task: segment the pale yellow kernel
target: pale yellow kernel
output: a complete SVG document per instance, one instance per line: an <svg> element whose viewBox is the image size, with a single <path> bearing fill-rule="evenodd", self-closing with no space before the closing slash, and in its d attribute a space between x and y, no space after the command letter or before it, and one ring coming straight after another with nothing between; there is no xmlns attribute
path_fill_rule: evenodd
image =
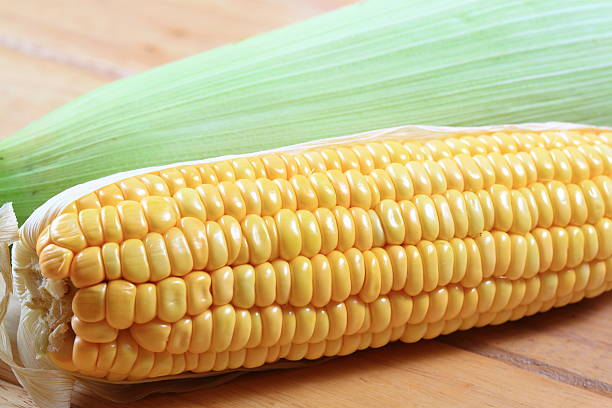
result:
<svg viewBox="0 0 612 408"><path fill-rule="evenodd" d="M139 177L139 180L145 185L148 192L152 196L170 197L170 192L166 183L162 178L156 175L152 174L148 174Z"/></svg>
<svg viewBox="0 0 612 408"><path fill-rule="evenodd" d="M109 242L115 242L120 243L123 239L123 232L121 223L118 212L116 207L106 206L101 209L100 214L104 237L104 241Z"/></svg>
<svg viewBox="0 0 612 408"><path fill-rule="evenodd" d="M102 282L105 278L105 274L101 251L100 247L87 247L74 256L70 268L70 278L73 285L78 288L89 286ZM63 264L59 264L53 268L59 273L63 269ZM59 262L60 258L59 253L53 257L55 262ZM48 263L44 269L50 270ZM44 250L43 253L47 254ZM47 261L44 257L43 260Z"/></svg>
<svg viewBox="0 0 612 408"><path fill-rule="evenodd" d="M75 368L81 371L91 371L95 370L99 351L99 344L88 342L78 336L75 337L72 352L72 361Z"/></svg>
<svg viewBox="0 0 612 408"><path fill-rule="evenodd" d="M229 161L219 161L211 164L211 166L215 173L219 182L228 181L235 181L236 177L235 176L234 170L231 165Z"/></svg>
<svg viewBox="0 0 612 408"><path fill-rule="evenodd" d="M359 293L359 297L366 303L369 303L375 300L380 296L381 282L381 275L380 266L376 257L371 251L364 251L363 256L365 271L363 287Z"/></svg>
<svg viewBox="0 0 612 408"><path fill-rule="evenodd" d="M389 244L399 244L403 243L405 235L405 226L401 214L401 210L399 206L395 201L387 200L382 200L376 208L376 212L381 221L385 235L385 241Z"/></svg>
<svg viewBox="0 0 612 408"><path fill-rule="evenodd" d="M311 183L307 177L303 175L296 175L289 180L292 186L296 196L297 202L297 209L301 209L305 210L314 211L319 205L318 198L316 192Z"/></svg>
<svg viewBox="0 0 612 408"><path fill-rule="evenodd" d="M362 252L354 248L352 248L344 253L344 255L347 261L350 273L350 277L351 287L350 294L355 295L360 293L363 287L365 280L365 262L364 257Z"/></svg>
<svg viewBox="0 0 612 408"><path fill-rule="evenodd" d="M213 322L211 310L208 310L198 315L192 317L192 335L189 348L189 352L194 353L203 353L209 350L212 340Z"/></svg>
<svg viewBox="0 0 612 408"><path fill-rule="evenodd" d="M133 238L140 239L144 238L148 231L148 224L142 207L137 201L123 201L117 205L117 209L121 223L122 228L125 239Z"/></svg>
<svg viewBox="0 0 612 408"><path fill-rule="evenodd" d="M251 308L255 303L255 269L250 265L241 265L233 268L234 281L234 285L232 302L235 306L246 309Z"/></svg>
<svg viewBox="0 0 612 408"><path fill-rule="evenodd" d="M479 167L474 159L470 155L462 154L457 155L453 158L457 163L461 172L462 172L464 181L464 186L465 190L470 191L477 191L483 189L484 182L482 174Z"/></svg>
<svg viewBox="0 0 612 408"><path fill-rule="evenodd" d="M287 209L282 209L276 214L275 219L279 234L279 245L280 243L279 254L283 259L290 260L296 257L302 251L302 238L300 228L299 220L295 212Z"/></svg>
<svg viewBox="0 0 612 408"><path fill-rule="evenodd" d="M121 191L118 186L114 184L110 184L96 191L96 193L102 206L114 206L121 201L125 199Z"/></svg>
<svg viewBox="0 0 612 408"><path fill-rule="evenodd" d="M470 288L476 286L482 282L483 277L482 258L477 244L474 239L466 238L464 241L466 249L467 261L465 274L461 282L463 286Z"/></svg>
<svg viewBox="0 0 612 408"><path fill-rule="evenodd" d="M299 344L304 343L310 340L314 332L316 324L316 310L311 307L301 307L295 309L295 313L296 325L295 333L293 339L293 344Z"/></svg>
<svg viewBox="0 0 612 408"><path fill-rule="evenodd" d="M229 256L227 243L224 232L218 222L208 221L206 224L206 231L208 246L208 263L206 267L207 271L215 270L225 265L227 265Z"/></svg>
<svg viewBox="0 0 612 408"><path fill-rule="evenodd" d="M332 275L332 288L331 299L336 302L344 301L351 293L351 276L350 269L347 258L340 251L332 251L327 257L330 264Z"/></svg>
<svg viewBox="0 0 612 408"><path fill-rule="evenodd" d="M93 246L101 246L104 242L104 238L100 215L100 209L96 208L91 208L89 209L81 210L78 215L80 227L86 239L88 245ZM50 238L50 236L46 235Z"/></svg>
<svg viewBox="0 0 612 408"><path fill-rule="evenodd" d="M308 304L311 302L313 294L313 274L311 261L302 256L298 256L290 262L291 274L291 288L289 301L292 306L300 307Z"/></svg>
<svg viewBox="0 0 612 408"><path fill-rule="evenodd" d="M123 197L125 197L125 200L129 200L138 201L145 197L149 195L146 185L140 180L134 177L130 177L121 181L117 184L122 193Z"/></svg>
<svg viewBox="0 0 612 408"><path fill-rule="evenodd" d="M238 188L235 183L228 181L222 181L217 186L223 202L225 214L233 217L240 221L246 216L246 205Z"/></svg>
<svg viewBox="0 0 612 408"><path fill-rule="evenodd" d="M107 287L107 283L100 283L100 284L77 290L72 300L72 309L74 313L81 321L88 322L97 322L103 320L105 317L105 300Z"/></svg>
<svg viewBox="0 0 612 408"><path fill-rule="evenodd" d="M372 333L378 333L384 330L389 327L391 320L391 307L390 302L387 296L382 296L377 299L371 303L369 305L371 316L371 321L372 323L370 329Z"/></svg>
<svg viewBox="0 0 612 408"><path fill-rule="evenodd" d="M423 240L417 245L421 258L423 266L423 273L424 279L423 286L423 290L430 292L439 285L439 272L438 257L435 245L431 242Z"/></svg>
<svg viewBox="0 0 612 408"><path fill-rule="evenodd" d="M105 299L105 312L106 320L110 326L120 330L125 329L131 326L134 320L136 290L136 286L129 282L122 280L115 280L108 283Z"/></svg>
<svg viewBox="0 0 612 408"><path fill-rule="evenodd" d="M504 157L512 174L512 188L516 189L524 187L527 185L527 173L520 159L517 158L516 154L505 154Z"/></svg>
<svg viewBox="0 0 612 408"><path fill-rule="evenodd" d="M350 207L350 187L347 179L345 175L341 171L337 170L331 170L325 173L332 185L336 195L336 199L337 205L346 208Z"/></svg>
<svg viewBox="0 0 612 408"><path fill-rule="evenodd" d="M255 267L255 304L258 306L263 307L271 305L275 301L276 295L276 275L272 264L266 262Z"/></svg>
<svg viewBox="0 0 612 408"><path fill-rule="evenodd" d="M68 249L52 244L48 244L40 252L38 262L42 275L51 279L65 279L70 275L71 265L74 256L73 252Z"/></svg>
<svg viewBox="0 0 612 408"><path fill-rule="evenodd" d="M385 169L394 184L396 200L400 201L403 200L409 200L413 198L414 192L414 187L411 176L406 166L398 163L392 163Z"/></svg>
<svg viewBox="0 0 612 408"><path fill-rule="evenodd" d="M364 175L356 170L349 170L344 173L349 186L350 191L351 207L358 207L366 209L370 209L372 202L372 194L368 183Z"/></svg>
<svg viewBox="0 0 612 408"><path fill-rule="evenodd" d="M265 216L273 216L281 209L282 203L282 199L281 194L276 184L269 179L265 178L260 178L255 181L255 184L258 190L257 190L261 199L261 214Z"/></svg>
<svg viewBox="0 0 612 408"><path fill-rule="evenodd" d="M467 213L468 223L468 228L467 235L471 237L476 237L484 231L485 225L485 217L484 212L481 206L481 202L476 194L470 191L463 192L463 195L465 200Z"/></svg>
<svg viewBox="0 0 612 408"><path fill-rule="evenodd" d="M75 213L67 213L59 216L52 221L49 230L51 241L55 244L73 251L79 251L83 249L87 246L87 241L85 236L81 230L79 223L78 215Z"/></svg>
<svg viewBox="0 0 612 408"><path fill-rule="evenodd" d="M394 184L387 172L381 169L375 169L370 175L374 181L380 194L380 199L382 200L389 199L395 201L396 197Z"/></svg>
<svg viewBox="0 0 612 408"><path fill-rule="evenodd" d="M411 296L415 296L423 290L424 280L424 270L420 252L416 247L411 245L405 247L405 250L407 258L407 277L404 291Z"/></svg>
<svg viewBox="0 0 612 408"><path fill-rule="evenodd" d="M187 290L185 282L182 278L173 277L169 277L157 283L157 288L158 308L157 312L160 319L167 322L176 322L187 313Z"/></svg>
<svg viewBox="0 0 612 408"><path fill-rule="evenodd" d="M212 303L211 284L211 278L209 274L204 272L197 271L187 274L184 278L187 290L186 292L187 296L187 313L190 315L197 315L202 313L209 308Z"/></svg>
<svg viewBox="0 0 612 408"><path fill-rule="evenodd" d="M291 184L288 180L284 179L275 179L273 181L279 189L281 196L281 202L282 208L291 210L292 211L296 211L298 205L297 200L296 194Z"/></svg>
<svg viewBox="0 0 612 408"><path fill-rule="evenodd" d="M134 323L144 323L150 321L156 317L157 313L157 288L155 284L149 283L144 283L146 284L137 285L136 290L134 318Z"/></svg>
<svg viewBox="0 0 612 408"><path fill-rule="evenodd" d="M320 253L327 254L334 250L338 245L338 240L339 236L338 227L333 213L328 208L318 208L314 213L321 235L321 244Z"/></svg>
<svg viewBox="0 0 612 408"><path fill-rule="evenodd" d="M558 181L551 181L546 184L553 210L553 225L567 226L571 218L571 205L569 199L569 194L565 185Z"/></svg>
<svg viewBox="0 0 612 408"><path fill-rule="evenodd" d="M172 324L172 328L167 345L167 351L173 354L183 354L187 352L191 339L193 327L192 319L188 317L185 317ZM184 369L177 370L180 374Z"/></svg>
<svg viewBox="0 0 612 408"><path fill-rule="evenodd" d="M495 171L495 183L504 187L509 188L513 188L513 177L512 170L509 165L507 161L503 155L497 152L493 152L486 155L486 158L489 160Z"/></svg>
<svg viewBox="0 0 612 408"><path fill-rule="evenodd" d="M150 278L150 270L145 246L141 240L132 239L128 239L121 244L121 274L123 279L135 283L140 283L147 282Z"/></svg>
<svg viewBox="0 0 612 408"><path fill-rule="evenodd" d="M425 321L430 323L440 321L445 316L448 305L449 300L449 296L448 292L446 288L439 288L429 294L429 308L426 316Z"/></svg>
<svg viewBox="0 0 612 408"><path fill-rule="evenodd" d="M311 303L316 307L322 307L326 305L330 302L332 294L332 269L329 260L325 256L318 254L311 259L313 275L313 297Z"/></svg>
<svg viewBox="0 0 612 408"><path fill-rule="evenodd" d="M254 214L261 215L261 198L258 191L257 186L253 180L243 179L236 181L236 185L240 191L240 194L242 194L242 198L246 207L246 214Z"/></svg>
<svg viewBox="0 0 612 408"><path fill-rule="evenodd" d="M143 324L135 324L130 327L129 332L138 345L146 350L157 353L166 350L167 345L172 329L172 324L157 319Z"/></svg>
<svg viewBox="0 0 612 408"><path fill-rule="evenodd" d="M437 212L433 200L428 195L417 194L414 199L414 203L417 209L423 233L423 239L432 241L438 238L439 234L439 222Z"/></svg>
<svg viewBox="0 0 612 408"><path fill-rule="evenodd" d="M308 257L311 257L320 252L322 243L321 234L317 220L312 212L303 210L298 210L296 214L298 219L302 240L302 246L301 255Z"/></svg>
<svg viewBox="0 0 612 408"><path fill-rule="evenodd" d="M337 249L341 251L345 251L354 246L356 239L356 229L353 218L348 210L342 207L336 206L332 211L335 217L338 228L338 242Z"/></svg>
<svg viewBox="0 0 612 408"><path fill-rule="evenodd" d="M262 324L263 328L262 337L260 345L263 347L269 347L277 343L281 337L282 329L282 312L281 307L274 305L262 308L261 311Z"/></svg>
<svg viewBox="0 0 612 408"><path fill-rule="evenodd" d="M171 265L172 275L179 276L185 275L193 269L193 259L185 236L180 228L173 227L164 233L164 239L168 253L169 260Z"/></svg>
<svg viewBox="0 0 612 408"><path fill-rule="evenodd" d="M261 160L266 170L266 174L269 179L278 179L276 178L286 179L288 178L286 165L280 156L274 154L270 154L261 157Z"/></svg>
<svg viewBox="0 0 612 408"><path fill-rule="evenodd" d="M308 179L309 180L316 195L318 200L318 207L326 208L330 209L336 206L337 202L336 194L333 185L325 174L326 173L315 173L310 175Z"/></svg>
<svg viewBox="0 0 612 408"><path fill-rule="evenodd" d="M495 228L504 232L510 230L513 223L512 201L511 196L511 192L507 187L497 184L490 188L489 192L493 201L495 212L495 220L494 224Z"/></svg>
<svg viewBox="0 0 612 408"><path fill-rule="evenodd" d="M416 205L411 201L400 201L399 205L403 222L405 227L405 233L404 244L415 245L422 239L422 229L419 214Z"/></svg>

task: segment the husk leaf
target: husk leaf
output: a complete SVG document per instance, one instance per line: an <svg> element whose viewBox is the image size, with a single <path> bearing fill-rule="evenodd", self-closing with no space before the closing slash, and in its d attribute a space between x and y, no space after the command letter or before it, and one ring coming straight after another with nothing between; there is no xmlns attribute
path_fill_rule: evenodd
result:
<svg viewBox="0 0 612 408"><path fill-rule="evenodd" d="M235 153L263 150L294 143L410 123L425 123L437 125L473 125L555 120L611 125L610 104L612 97L612 3L605 0L510 0L501 2L478 0L374 0L358 4L233 45L223 47L104 86L77 99L0 142L0 202L13 201L20 222L49 197L73 185L123 170Z"/></svg>
<svg viewBox="0 0 612 408"><path fill-rule="evenodd" d="M137 176L168 167L228 159L228 156L152 168L139 169L116 174L75 186L55 196L37 209L21 228L19 241L13 246L12 257L13 280L3 272L4 283L10 289L3 291L6 297L12 290L16 295L15 301L18 307L11 308L3 323L0 315L0 358L10 365L18 379L41 408L68 408L73 392L85 393L118 402L128 402L156 392L179 392L216 386L252 369L194 374L186 373L167 377L119 383L93 379L59 369L50 362L39 345L48 339L49 328L45 325L48 310L34 307L36 294L45 289L37 285L40 275L35 247L36 239L42 231L64 207L79 198L101 187L128 177ZM594 126L563 123L531 123L533 124L493 126L473 128L461 128L418 126L407 126L378 130L340 138L322 140L273 150L267 153L281 151L298 151L319 146L376 139L414 139L466 134L481 134L486 132L541 131L596 131ZM320 359L316 362L302 361L292 362L282 361L259 367L253 370L281 369L320 363ZM15 223L11 216L2 217L2 211L10 211L9 206L0 208L0 220L4 220L4 225L0 222L0 230L10 231L10 236L15 237ZM8 265L8 245L0 246L0 267ZM18 329L6 327L6 321L18 321ZM602 291L611 289L605 286Z"/></svg>

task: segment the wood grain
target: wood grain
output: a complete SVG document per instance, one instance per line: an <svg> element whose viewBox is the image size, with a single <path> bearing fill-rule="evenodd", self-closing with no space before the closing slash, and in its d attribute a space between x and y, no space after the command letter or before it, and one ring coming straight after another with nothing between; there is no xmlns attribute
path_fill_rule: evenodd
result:
<svg viewBox="0 0 612 408"><path fill-rule="evenodd" d="M612 296L608 293L597 298L584 300L579 303L521 320L495 327L487 327L459 333L444 337L442 342L482 354L493 354L510 362L523 365L530 370L587 388L612 396Z"/></svg>
<svg viewBox="0 0 612 408"><path fill-rule="evenodd" d="M34 57L12 50L0 47L0 137L9 135L29 123L34 119L63 105L83 93L93 89L105 83L108 79L97 74L50 60Z"/></svg>
<svg viewBox="0 0 612 408"><path fill-rule="evenodd" d="M351 407L390 406L511 406L600 407L612 405L610 386L612 380L612 295L608 295L505 325L468 331L413 345L395 344L376 350L369 350L309 368L247 375L218 388L173 395L156 395L131 404L114 404L76 393L73 406L85 408L143 407L153 405L176 407L318 406ZM100 85L154 66L300 20L354 2L350 0L160 0L153 2L143 0L55 0L52 7L44 0L0 1L0 137L5 136L81 94ZM0 407L34 408L26 392L17 385L0 380ZM0 370L0 378L12 379Z"/></svg>
<svg viewBox="0 0 612 408"><path fill-rule="evenodd" d="M426 341L415 344L396 343L377 350L368 350L308 368L255 374L250 374L231 383L212 389L175 395L170 394L153 396L142 401L120 406L128 408L147 406L175 406L183 408L205 407L210 408L255 406L328 407L398 407L421 406L455 406L459 407L490 406L502 407L535 406L575 407L604 405L607 401L604 397L524 371L497 361L433 341ZM94 407L115 408L118 404L101 404L93 399L79 396L75 400L75 406L86 408Z"/></svg>
<svg viewBox="0 0 612 408"><path fill-rule="evenodd" d="M2 29L0 44L21 49L31 49L33 53L45 53L50 57L91 70L105 72L110 76L122 76L224 44L241 40L252 35L292 23L353 2L355 0L311 0L307 1L263 0L242 0L229 2L221 0L157 0L153 2L145 0L133 0L128 2L120 0L92 1L66 0L55 0L50 8L46 0L5 1L0 2L0 25Z"/></svg>
<svg viewBox="0 0 612 408"><path fill-rule="evenodd" d="M120 0L97 1L55 0L50 8L46 0L28 0L18 1L0 0L0 137L5 137L29 123L81 94L105 83L143 70L298 21L353 2L355 0L311 0L307 1L261 0L237 0L230 2L219 0L158 0L154 2L143 0L124 1Z"/></svg>

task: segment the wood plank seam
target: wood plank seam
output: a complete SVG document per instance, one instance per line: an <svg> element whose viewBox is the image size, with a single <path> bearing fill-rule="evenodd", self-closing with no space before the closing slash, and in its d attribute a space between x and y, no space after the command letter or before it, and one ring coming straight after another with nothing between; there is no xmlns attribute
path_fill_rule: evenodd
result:
<svg viewBox="0 0 612 408"><path fill-rule="evenodd" d="M476 354L490 358L499 360L513 366L541 375L545 377L590 391L607 397L612 398L612 384L584 376L556 366L512 352L490 345L485 342L472 339L465 339L441 338L438 341Z"/></svg>
<svg viewBox="0 0 612 408"><path fill-rule="evenodd" d="M113 79L119 79L137 73L116 65L90 59L86 59L64 54L53 49L43 47L33 42L5 35L0 34L0 47L29 56L47 60L66 65Z"/></svg>

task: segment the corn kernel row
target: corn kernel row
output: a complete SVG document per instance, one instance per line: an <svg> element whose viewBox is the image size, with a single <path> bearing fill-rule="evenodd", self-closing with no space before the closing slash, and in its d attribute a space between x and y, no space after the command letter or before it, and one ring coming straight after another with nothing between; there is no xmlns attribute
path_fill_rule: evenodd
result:
<svg viewBox="0 0 612 408"><path fill-rule="evenodd" d="M400 163L389 163L384 167L371 170L350 168L343 171L339 168L322 169L289 177L227 180L211 184L204 184L202 180L189 183L178 183L181 187L171 192L184 217L188 215L215 220L225 213L240 220L248 214L272 215L281 207L291 209L313 209L319 207L331 208L335 205L371 208L383 199L401 200L410 198L415 194L442 194L448 189L477 192L498 183L510 189L519 189L536 182L556 181L575 184L607 174L601 156L588 157L577 148L549 152L541 148L536 148L529 153L507 154L503 156L498 153L472 156L461 154L452 158L445 157L437 161L408 161ZM104 206L115 206L122 201L140 201L150 196L171 197L168 188L146 188L148 184L133 177L114 185L108 186L77 201L68 211L100 208ZM140 177L145 181L155 177L162 183L163 179L153 174ZM180 176L181 172L175 169L166 170ZM584 152L593 155L593 151L585 147Z"/></svg>
<svg viewBox="0 0 612 408"><path fill-rule="evenodd" d="M558 271L597 259L602 260L612 256L612 241L607 239L612 230L612 220L604 218L594 226L539 228L525 235L509 234L500 231L484 232L477 238L455 239L448 241L421 241L418 245L392 246L362 251L352 248L344 252L334 251L326 255L318 254L310 259L299 255L290 262L279 260L254 266L249 264L218 269L209 274L201 271L190 272L182 277L167 277L156 282L136 285L121 279L95 285L78 290L73 300L73 312L83 321L92 323L107 318L111 326L117 329L128 328L133 322L143 323L156 318L172 323L187 314L194 315L205 311L211 304L220 305L231 303L238 307L268 306L274 303L282 305L303 306L310 304L319 307L332 301L341 302L353 294L368 302L393 290L404 290L407 294L414 295L453 283L459 283L466 288L474 287L491 276L513 279L530 278L540 271ZM124 300L118 304L115 300L118 295ZM119 305L116 313L112 305Z"/></svg>
<svg viewBox="0 0 612 408"><path fill-rule="evenodd" d="M604 215L612 215L612 179L601 176L594 182L588 181L579 186L571 184L567 186L559 183L535 184L528 189L510 190L497 186L487 191L482 190L476 195L470 192L460 193L451 189L443 195L424 196L420 195L409 201L394 202L389 200L382 201L372 210L365 212L359 207L348 210L341 207L334 207L332 213L324 208L319 208L313 212L300 211L292 217L300 217L299 221L289 216L294 212L280 210L275 217L276 231L271 231L274 226L269 218L250 215L247 222L242 221L242 230L233 217L223 216L218 220L230 242L225 243L239 248L242 233L252 244L259 229L263 235L267 232L266 243L285 231L281 224L313 231L331 239L322 244L321 252L333 250L338 228L345 225L358 236L368 235L372 228L378 227L374 235L381 236L381 227L386 227L385 243L396 243L404 235L404 243L415 243L423 234L425 239L477 236L480 232L493 228L520 233L527 232L537 225L546 228L552 225L564 226L569 224L580 225L585 222L594 223ZM155 216L145 216L136 202L129 201L118 207L121 214L129 207L131 216L128 225L122 226L118 217L110 216L104 212L115 213L114 207L104 207L102 217L94 210L84 210L79 214L79 223L74 215L66 214L61 216L52 224L52 228L41 235L40 248L51 242L77 252L87 245L94 246L106 242L120 242L124 239L144 238L148 232L163 233L176 226L177 218L172 212L157 212L155 217L169 220L162 228L158 228L160 221L148 228L145 220ZM401 234L408 222L415 225L413 235ZM188 227L203 229L201 225L184 226L180 220L179 227L184 230ZM396 231L389 228L394 217L398 219ZM122 229L131 233L125 237L121 235ZM401 222L397 216L398 210L402 216ZM69 239L62 236L69 231ZM136 220L140 220L140 225L135 227Z"/></svg>
<svg viewBox="0 0 612 408"><path fill-rule="evenodd" d="M71 279L72 313L65 345L50 355L64 369L113 380L147 378L192 371L254 367L283 357L290 360L349 353L361 347L377 347L391 340L414 341L470 326L501 322L603 292L612 286L612 212L612 132L518 132L418 140L385 140L255 156L198 165L180 166L122 180L80 198L56 217L38 238L36 250L42 275L51 279Z"/></svg>
<svg viewBox="0 0 612 408"><path fill-rule="evenodd" d="M78 209L94 208L106 205L113 205L122 200L139 200L148 195L170 196L184 187L196 187L202 184L217 184L227 180L231 182L242 179L253 180L257 178L278 179L288 179L294 176L334 170L346 171L354 169L368 175L393 163L432 161L444 161L446 174L461 177L462 173L455 162L444 160L457 156L474 156L485 180L493 167L499 167L494 171L498 178L497 184L504 184L510 188L523 186L522 179L535 180L533 172L540 171L540 180L579 181L605 173L612 165L609 161L609 138L606 133L584 137L575 132L575 140L567 140L567 134L562 132L550 137L542 134L517 134L501 136L489 136L435 139L424 142L409 142L403 144L395 141L375 142L331 149L315 149L304 153L288 154L281 153L194 166L185 166L125 180L117 184L106 187L79 200ZM513 185L512 174L518 179Z"/></svg>
<svg viewBox="0 0 612 408"><path fill-rule="evenodd" d="M525 283L524 289L520 288L518 281L509 283L503 280L492 281L481 290L470 290L487 299L466 300L464 304L472 304L468 309L474 312L449 314L437 320L425 319L413 323L404 316L378 331L357 331L349 335L345 334L328 339L316 337L310 342L278 342L265 346L232 349L228 347L223 351L217 351L213 348L201 353L186 351L176 354L167 351L153 352L141 347L128 331L121 331L113 341L101 344L91 343L78 337L73 340L70 357L54 354L54 361L63 362L66 367L89 375L109 378L115 380L129 378L142 378L176 374L188 370L196 372L244 367L254 367L282 358L290 360L349 354L361 348L382 346L389 341L399 340L413 342L421 338L430 338L460 329L489 324L498 324L579 300L584 296L595 296L612 286L612 262L606 261L582 265L578 268L560 273L547 273L545 277L534 277L527 281L542 281L537 291L527 296L529 284ZM388 321L393 321L393 301L388 300L389 308L386 312L389 316ZM176 334L173 343L180 344L187 340ZM261 339L264 325L260 321L259 327ZM400 305L397 310L401 313L406 311ZM523 298L518 297L514 292L523 293ZM314 334L317 322L311 327ZM314 313L315 320L322 315ZM498 287L502 281L506 288ZM308 318L301 323L309 323ZM214 328L206 333L214 333ZM270 358L268 350L272 350Z"/></svg>
<svg viewBox="0 0 612 408"><path fill-rule="evenodd" d="M612 261L600 262L582 264L573 269L546 273L523 279L511 280L504 278L492 278L484 280L472 288L452 284L415 295L410 295L403 291L393 291L367 301L357 296L351 296L343 302L331 302L319 307L312 306L294 307L276 304L263 307L238 308L228 304L215 306L196 315L185 316L184 294L173 299L183 304L183 313L164 319L150 319L142 323L127 322L119 328L124 329L128 328L140 346L155 352L168 351L172 353L203 352L212 347L215 351L234 350L288 342L303 343L318 337L332 339L342 335L368 331L376 333L391 325L416 324L424 321L433 322L443 319L451 319L458 315L468 316L476 312L497 311L538 300L545 301L554 295L562 297L574 290L590 290L600 286L605 282L607 273L612 275ZM92 323L81 320L76 314L72 320L72 329L81 339L96 343L112 342L119 333L116 318ZM109 305L128 303L120 300Z"/></svg>
<svg viewBox="0 0 612 408"><path fill-rule="evenodd" d="M131 220L124 226L99 222L95 209L83 210L78 214L64 214L54 220L50 228L41 235L38 246L42 273L49 277L62 278L70 275L75 286L82 287L122 276L133 282L157 281L171 274L181 276L194 269L212 270L228 264L259 264L278 257L289 260L299 255L310 257L320 252L326 253L337 248L342 250L355 246L362 250L387 244L415 243L422 239L431 240L478 235L492 228L523 234L538 226L595 224L604 216L612 215L612 179L601 176L595 182L588 180L579 185L551 182L545 185L537 183L521 190L509 190L497 185L477 193L449 190L443 195L416 195L414 199L397 202L385 199L372 210L336 207L331 210L319 208L313 212L302 210L295 212L285 209L279 211L275 217L249 215L240 223L232 216L222 216L218 221L203 222L193 217L177 218L173 211L157 211L162 204L170 208L169 199L151 197L142 207L155 209L145 216L139 212L139 203L124 200L117 208L119 214L130 212L123 218ZM128 232L130 238L118 245L120 238L107 230ZM106 214L116 211L113 206L101 209L103 222ZM150 233L145 218L157 220L151 223L155 230ZM71 250L81 250L74 259ZM108 242L97 248L105 238ZM160 205L151 205L155 199Z"/></svg>

